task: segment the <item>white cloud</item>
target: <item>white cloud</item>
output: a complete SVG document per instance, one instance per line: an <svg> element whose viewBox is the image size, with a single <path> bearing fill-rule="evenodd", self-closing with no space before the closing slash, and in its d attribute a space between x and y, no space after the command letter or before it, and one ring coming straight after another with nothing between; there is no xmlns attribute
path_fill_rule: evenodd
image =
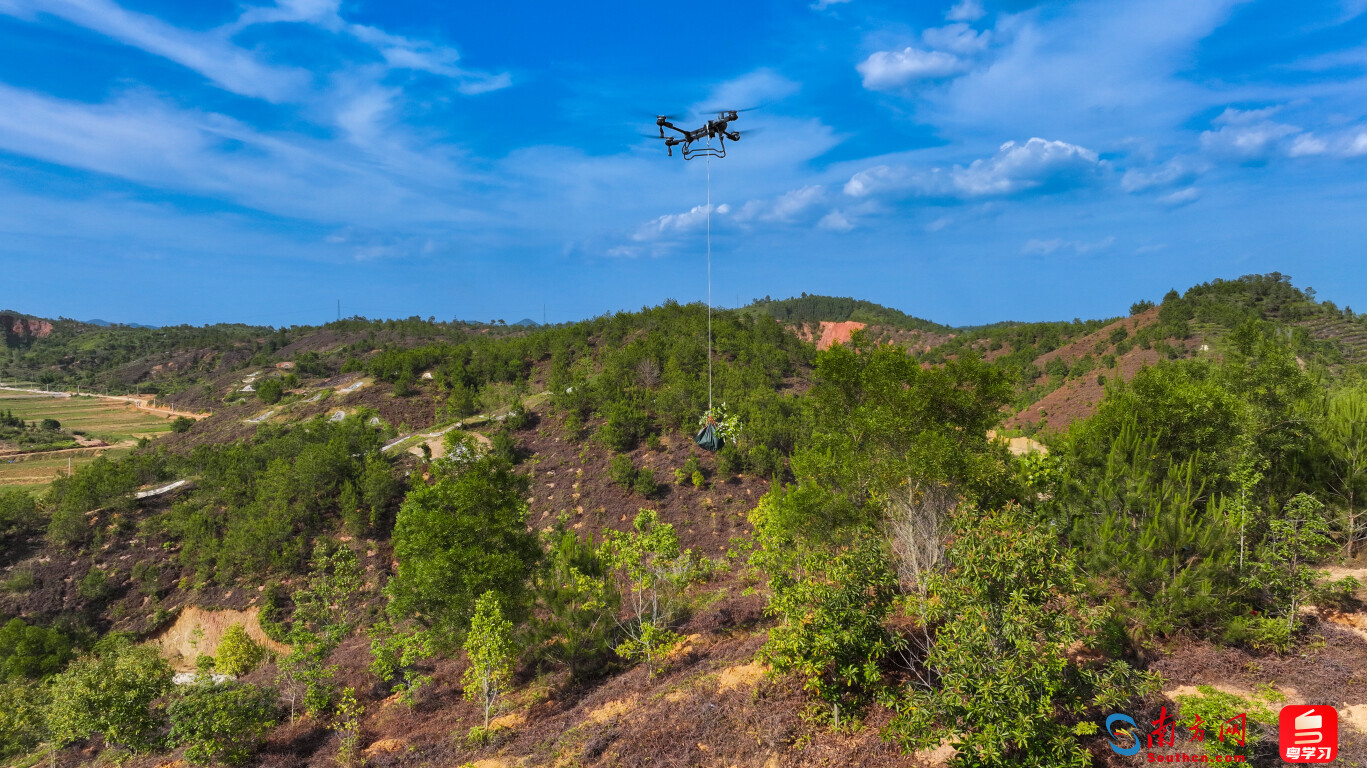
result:
<svg viewBox="0 0 1367 768"><path fill-rule="evenodd" d="M959 0L946 14L946 19L953 21L960 21L971 22L979 19L987 14L979 0Z"/></svg>
<svg viewBox="0 0 1367 768"><path fill-rule="evenodd" d="M1289 156L1294 157L1321 155L1328 151L1329 147L1328 142L1308 132L1296 136L1287 151Z"/></svg>
<svg viewBox="0 0 1367 768"><path fill-rule="evenodd" d="M1207 164L1189 157L1176 157L1155 167L1133 168L1126 171L1121 180L1121 186L1124 191L1132 193L1140 193L1156 189L1188 184L1204 171Z"/></svg>
<svg viewBox="0 0 1367 768"><path fill-rule="evenodd" d="M1345 152L1346 156L1353 157L1367 155L1367 132L1361 132L1354 137L1349 144Z"/></svg>
<svg viewBox="0 0 1367 768"><path fill-rule="evenodd" d="M1117 239L1113 236L1109 236L1100 240L1091 242L1064 240L1060 238L1046 239L1029 239L1020 250L1023 255L1050 255L1062 250L1072 250L1076 255L1081 255L1110 248Z"/></svg>
<svg viewBox="0 0 1367 768"><path fill-rule="evenodd" d="M941 51L926 51L908 47L901 51L877 51L855 67L863 77L863 87L873 90L883 90L897 88L914 80L939 79L962 73L967 69L966 63L957 56Z"/></svg>
<svg viewBox="0 0 1367 768"><path fill-rule="evenodd" d="M662 215L638 228L632 239L638 242L644 242L656 240L668 235L690 232L703 228L707 222L709 209L704 205L698 205L684 213ZM712 207L711 212L718 216L726 216L732 210L727 203Z"/></svg>
<svg viewBox="0 0 1367 768"><path fill-rule="evenodd" d="M953 223L953 219L947 216L942 216L928 223L925 228L927 232L937 232L943 229Z"/></svg>
<svg viewBox="0 0 1367 768"><path fill-rule="evenodd" d="M367 224L427 221L469 222L471 211L450 202L451 195L431 195L418 190L451 189L463 178L443 152L400 147L384 164L345 144L296 136L282 137L262 132L224 115L185 110L147 94L132 93L105 104L89 104L58 99L0 84L0 101L9 107L0 111L0 149L73 168L114 176L154 188L215 197L272 214L323 223ZM420 165L404 164L404 155L420 157Z"/></svg>
<svg viewBox="0 0 1367 768"><path fill-rule="evenodd" d="M970 194L1007 194L1023 190L1043 187L1052 188L1066 188L1080 185L1097 174L1101 166L1097 153L1086 148L1060 141L1049 141L1039 138L1032 138L1023 144L1008 142L1002 145L997 155L991 159L974 161L969 167L955 174L957 185Z"/></svg>
<svg viewBox="0 0 1367 768"><path fill-rule="evenodd" d="M1201 147L1214 156L1238 160L1264 160L1272 154L1284 138L1301 132L1298 127L1266 120L1250 122L1240 117L1237 121L1227 120L1216 130L1203 132L1200 136Z"/></svg>
<svg viewBox="0 0 1367 768"><path fill-rule="evenodd" d="M1064 142L1032 138L1023 144L1012 141L1006 142L993 157L975 160L967 166L920 168L902 165L880 165L855 173L844 187L845 194L856 197L903 192L922 196L967 198L1008 195L1027 192L1042 193L1058 192L1096 183L1109 171L1109 165L1092 150Z"/></svg>
<svg viewBox="0 0 1367 768"><path fill-rule="evenodd" d="M820 219L817 226L823 229L839 232L848 232L854 228L854 223L846 216L844 212L837 210L832 210Z"/></svg>
<svg viewBox="0 0 1367 768"><path fill-rule="evenodd" d="M991 40L991 32L986 30L978 31L963 23L954 23L943 27L929 28L923 31L922 38L925 43L932 48L964 55L976 54L986 50Z"/></svg>
<svg viewBox="0 0 1367 768"><path fill-rule="evenodd" d="M787 192L771 200L753 200L747 203L735 217L739 221L793 222L826 199L826 188L821 185L809 185Z"/></svg>
<svg viewBox="0 0 1367 768"><path fill-rule="evenodd" d="M810 6L816 10L824 10L833 5L843 4L851 1L849 0L818 0Z"/></svg>
<svg viewBox="0 0 1367 768"><path fill-rule="evenodd" d="M335 34L346 34L373 48L389 68L423 71L452 79L460 92L471 95L508 87L512 78L506 73L485 73L456 66L459 56L455 49L442 44L390 34L374 27L348 23L339 16L339 0L280 0L273 6L246 7L237 20L218 29L205 32L176 27L150 15L132 12L109 0L10 0L0 6L0 12L29 17L36 11L52 15L196 71L221 88L238 94L273 102L300 101L309 99L313 77L307 70L266 64L253 52L233 44L232 37L251 25L274 23L308 23Z"/></svg>
<svg viewBox="0 0 1367 768"><path fill-rule="evenodd" d="M1171 207L1178 207L1192 203L1199 199L1200 191L1194 187L1188 187L1159 197L1158 202Z"/></svg>

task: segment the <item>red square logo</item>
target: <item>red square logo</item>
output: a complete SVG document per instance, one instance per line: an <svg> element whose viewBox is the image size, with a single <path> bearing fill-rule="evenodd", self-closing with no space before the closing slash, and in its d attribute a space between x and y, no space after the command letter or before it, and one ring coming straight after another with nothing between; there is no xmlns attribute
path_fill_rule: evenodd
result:
<svg viewBox="0 0 1367 768"><path fill-rule="evenodd" d="M1279 717L1279 754L1284 761L1292 763L1328 763L1336 759L1338 747L1337 711L1332 707L1325 705L1295 705L1282 707Z"/></svg>

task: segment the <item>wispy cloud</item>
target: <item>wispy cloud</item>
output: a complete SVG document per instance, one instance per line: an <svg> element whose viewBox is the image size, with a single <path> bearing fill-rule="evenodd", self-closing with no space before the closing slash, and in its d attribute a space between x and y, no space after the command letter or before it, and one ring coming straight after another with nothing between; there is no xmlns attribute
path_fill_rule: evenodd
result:
<svg viewBox="0 0 1367 768"><path fill-rule="evenodd" d="M1109 165L1092 150L1064 142L1033 138L1023 143L1006 142L993 157L975 160L967 166L930 167L880 165L855 173L844 187L845 194L855 197L899 193L928 196L969 198L991 196L1005 196L1027 192L1041 194L1060 192L1097 183L1108 173Z"/></svg>
<svg viewBox="0 0 1367 768"><path fill-rule="evenodd" d="M1020 252L1025 255L1049 255L1065 250L1080 255L1108 249L1116 242L1115 236L1109 236L1100 240L1090 241L1065 240L1060 238L1048 239L1032 239L1026 242Z"/></svg>

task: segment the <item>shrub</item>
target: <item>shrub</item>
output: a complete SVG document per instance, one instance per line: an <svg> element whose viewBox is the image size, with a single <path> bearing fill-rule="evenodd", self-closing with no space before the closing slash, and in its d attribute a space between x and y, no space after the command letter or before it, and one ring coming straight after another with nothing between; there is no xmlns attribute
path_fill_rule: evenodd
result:
<svg viewBox="0 0 1367 768"><path fill-rule="evenodd" d="M698 457L690 455L685 461L682 470L687 478L691 479L695 474L699 474L702 469Z"/></svg>
<svg viewBox="0 0 1367 768"><path fill-rule="evenodd" d="M1232 645L1243 645L1260 652L1284 653L1290 650L1292 643L1291 627L1283 620L1262 615L1255 616L1237 616L1232 618L1227 625L1222 637L1224 643Z"/></svg>
<svg viewBox="0 0 1367 768"><path fill-rule="evenodd" d="M188 687L167 707L171 724L170 741L185 748L185 760L195 764L222 763L233 765L244 763L251 757L268 731L275 725L277 718L275 691L248 684L201 682Z"/></svg>
<svg viewBox="0 0 1367 768"><path fill-rule="evenodd" d="M0 629L0 681L27 678L37 680L60 671L72 657L72 642L60 630L29 625L20 618L13 618Z"/></svg>
<svg viewBox="0 0 1367 768"><path fill-rule="evenodd" d="M706 479L700 470L692 473L691 477L691 481L694 487L699 489L703 488L706 483Z"/></svg>
<svg viewBox="0 0 1367 768"><path fill-rule="evenodd" d="M642 468L636 476L634 480L632 488L634 492L646 498L653 496L658 492L659 488L653 470L646 468Z"/></svg>
<svg viewBox="0 0 1367 768"><path fill-rule="evenodd" d="M646 445L647 449L653 452L658 452L663 450L663 445L658 435L652 432L646 438Z"/></svg>
<svg viewBox="0 0 1367 768"><path fill-rule="evenodd" d="M1140 301L1133 303L1130 308L1130 314L1133 315L1139 314L1153 308L1155 305L1152 301L1146 300L1140 300Z"/></svg>
<svg viewBox="0 0 1367 768"><path fill-rule="evenodd" d="M180 416L171 421L170 426L173 433L184 433L189 431L195 424L195 420L184 416Z"/></svg>
<svg viewBox="0 0 1367 768"><path fill-rule="evenodd" d="M91 601L97 601L108 597L111 590L108 575L105 571L97 566L92 566L78 582L77 591L81 598Z"/></svg>
<svg viewBox="0 0 1367 768"><path fill-rule="evenodd" d="M630 489L637 477L637 472L629 455L619 454L609 459L608 473L610 480L625 489Z"/></svg>
<svg viewBox="0 0 1367 768"><path fill-rule="evenodd" d="M15 593L23 593L31 590L36 587L37 582L36 578L31 570L20 570L15 572L10 576L0 583L0 591Z"/></svg>
<svg viewBox="0 0 1367 768"><path fill-rule="evenodd" d="M19 489L0 489L0 541L25 535L38 529L41 523L41 517L35 499L26 491Z"/></svg>
<svg viewBox="0 0 1367 768"><path fill-rule="evenodd" d="M52 680L52 699L46 712L53 740L58 747L100 733L108 743L136 751L152 747L162 719L151 708L152 702L167 693L172 687L172 669L153 646L135 646L125 635L110 635L97 644L92 654L79 659Z"/></svg>
<svg viewBox="0 0 1367 768"><path fill-rule="evenodd" d="M50 418L44 418L40 423L40 429L46 431L56 431L60 430L61 426L60 422L58 420Z"/></svg>
<svg viewBox="0 0 1367 768"><path fill-rule="evenodd" d="M262 402L269 405L278 403L282 398L284 391L284 384L277 378L269 378L260 382L256 385L257 395Z"/></svg>
<svg viewBox="0 0 1367 768"><path fill-rule="evenodd" d="M27 681L0 683L0 700L5 703L0 709L0 761L30 752L44 740L47 733L44 715L48 692L43 686Z"/></svg>
<svg viewBox="0 0 1367 768"><path fill-rule="evenodd" d="M215 669L220 673L235 677L250 673L265 659L265 649L253 640L240 623L234 623L224 633L219 645Z"/></svg>
<svg viewBox="0 0 1367 768"><path fill-rule="evenodd" d="M780 579L765 613L782 618L781 624L773 629L760 654L780 673L797 672L804 678L804 688L831 705L833 727L839 729L841 705L859 707L880 687L882 676L880 663L893 647L892 639L882 624L891 607L898 583L877 543L867 540L829 560L824 569L816 560L827 558L817 554L809 564L811 577L795 582Z"/></svg>
<svg viewBox="0 0 1367 768"><path fill-rule="evenodd" d="M1113 707L1155 687L1152 680L1121 662L1089 663L1075 657L1075 648L1089 645L1106 612L1086 605L1084 584L1070 551L1060 549L1054 531L1033 521L1016 505L977 516L963 511L954 522L954 535L946 552L947 568L928 577L926 596L913 595L906 605L917 624L937 627L932 646L921 664L935 676L935 686L913 682L899 701L887 733L905 747L926 748L948 737L963 764L1036 766L1083 765L1089 757L1068 720L1080 720L1087 709Z"/></svg>

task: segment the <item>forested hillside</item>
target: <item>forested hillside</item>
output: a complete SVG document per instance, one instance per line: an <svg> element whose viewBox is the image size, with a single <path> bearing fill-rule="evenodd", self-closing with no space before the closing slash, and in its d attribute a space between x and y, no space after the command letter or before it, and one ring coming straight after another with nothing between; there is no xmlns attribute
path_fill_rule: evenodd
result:
<svg viewBox="0 0 1367 768"><path fill-rule="evenodd" d="M810 297L715 313L709 369L706 306L672 304L551 327L351 319L315 328L124 328L55 321L49 334L10 347L2 376L50 388L127 386L197 414L119 458L93 458L44 488L0 488L0 758L12 765L186 764L428 766L990 766L1131 765L1113 751L1103 722L1118 711L1140 722L1176 718L1179 743L1151 751L1243 755L1254 765L1274 765L1279 702L1338 707L1342 765L1367 764L1367 592L1367 365L1356 342L1364 322L1275 274L1209 283L1134 306L1126 318L952 329L860 301ZM868 328L821 352L797 333L803 324L855 320ZM706 415L725 439L714 454L691 440ZM1014 452L989 434L1031 434L1046 450ZM1220 724L1244 712L1247 744L1220 739Z"/></svg>

